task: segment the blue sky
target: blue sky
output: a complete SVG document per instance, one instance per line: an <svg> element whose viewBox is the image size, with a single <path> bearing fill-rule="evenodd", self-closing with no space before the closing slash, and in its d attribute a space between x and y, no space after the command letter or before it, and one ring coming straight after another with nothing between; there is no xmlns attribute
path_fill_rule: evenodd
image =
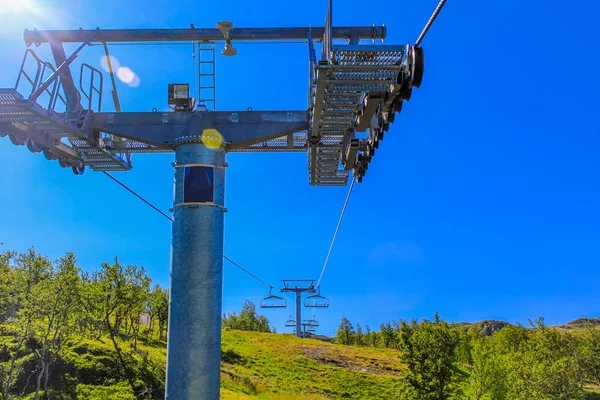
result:
<svg viewBox="0 0 600 400"><path fill-rule="evenodd" d="M449 0L424 42L426 69L422 89L416 90L385 138L362 184L356 185L322 285L332 307L316 314L322 333L332 334L342 316L372 327L390 319L431 317L436 310L448 321L471 321L494 318L525 323L527 317L544 316L549 324L563 323L582 315L598 316L600 305L600 230L599 145L596 96L600 91L597 16L600 5L591 1L578 2L580 7L566 7L560 1L492 2ZM93 269L117 255L125 263L144 265L155 282L168 285L171 223L99 173L89 171L80 178L5 138L0 139L0 239L5 248L25 251L30 245L54 258L73 250L84 269ZM276 286L285 278L318 278L347 189L309 186L306 154L229 154L226 196L225 254ZM282 2L274 0L211 2L104 1L28 0L33 9L17 9L0 6L0 87L13 87L25 47L22 37L24 28L54 29L113 28L212 27L220 20L234 21L234 27L323 25L327 1ZM304 45L238 45L238 57L217 59L218 110L306 109L307 53ZM165 110L167 82L193 82L191 46L117 47L111 53L140 78L137 88L118 83L124 111ZM367 7L365 2L351 0L334 3L334 25L387 25L387 43L400 44L415 40L438 1L433 0ZM131 172L115 174L165 211L172 205L172 155L137 155ZM257 302L268 294L265 287L226 262L224 285L224 312L239 310L246 298ZM86 48L75 65L85 61L99 67L101 48ZM281 332L288 312L268 309L265 313ZM105 111L112 108L106 95Z"/></svg>

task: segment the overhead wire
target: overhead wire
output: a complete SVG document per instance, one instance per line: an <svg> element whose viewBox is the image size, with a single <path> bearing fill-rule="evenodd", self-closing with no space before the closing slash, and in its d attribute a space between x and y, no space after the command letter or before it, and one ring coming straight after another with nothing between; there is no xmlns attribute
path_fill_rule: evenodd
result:
<svg viewBox="0 0 600 400"><path fill-rule="evenodd" d="M234 261L225 255L222 257L240 269L245 272L249 275L253 277L257 280L268 286L270 287L268 288L274 288L274 286L263 280L252 273L238 264Z"/></svg>
<svg viewBox="0 0 600 400"><path fill-rule="evenodd" d="M173 218L165 213L161 210L145 199L130 188L125 184L116 178L112 175L105 171L102 171L104 174L124 188L131 193L137 197L152 208L158 212L166 218L173 222Z"/></svg>
<svg viewBox="0 0 600 400"><path fill-rule="evenodd" d="M414 47L418 47L438 15L444 5L446 1L447 0L440 0L440 1L426 25L416 41Z"/></svg>
<svg viewBox="0 0 600 400"><path fill-rule="evenodd" d="M344 216L356 179L355 177L354 177L349 188L348 193L345 200L339 220L335 230L334 235L329 248L322 270L317 283L316 288L320 288L320 283L326 268L334 245L338 232Z"/></svg>
<svg viewBox="0 0 600 400"><path fill-rule="evenodd" d="M124 188L131 193L141 200L156 211L172 222L175 220L173 218L162 211L125 184L106 171L102 171L104 174ZM223 255L223 258L252 277L271 288L275 288L274 287L237 263L227 256Z"/></svg>

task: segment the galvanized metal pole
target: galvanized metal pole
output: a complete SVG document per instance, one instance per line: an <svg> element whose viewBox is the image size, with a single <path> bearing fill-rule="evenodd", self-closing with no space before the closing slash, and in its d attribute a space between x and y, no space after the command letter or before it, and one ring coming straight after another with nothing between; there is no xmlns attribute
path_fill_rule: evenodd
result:
<svg viewBox="0 0 600 400"><path fill-rule="evenodd" d="M297 337L301 338L302 337L301 326L301 292L297 290L296 295L296 331Z"/></svg>
<svg viewBox="0 0 600 400"><path fill-rule="evenodd" d="M167 357L166 398L170 400L219 400L220 389L221 327L223 250L224 210L221 206L202 204L184 204L184 171L186 165L202 165L215 166L214 173L214 204L224 206L225 150L208 148L200 143L186 143L176 147L175 199L172 250L171 284Z"/></svg>

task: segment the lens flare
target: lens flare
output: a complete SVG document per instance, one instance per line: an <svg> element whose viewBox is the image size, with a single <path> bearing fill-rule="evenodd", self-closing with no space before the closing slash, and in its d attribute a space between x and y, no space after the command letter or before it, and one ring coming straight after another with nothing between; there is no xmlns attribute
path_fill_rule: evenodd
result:
<svg viewBox="0 0 600 400"><path fill-rule="evenodd" d="M126 67L119 67L116 74L119 79L131 87L138 87L140 84L140 79L130 68Z"/></svg>
<svg viewBox="0 0 600 400"><path fill-rule="evenodd" d="M0 11L11 11L15 13L18 13L26 10L30 10L34 9L33 1L29 0L0 0Z"/></svg>
<svg viewBox="0 0 600 400"><path fill-rule="evenodd" d="M134 72L129 68L127 67L119 67L117 71L117 75L119 79L123 82L128 84L132 82L134 80L135 76Z"/></svg>
<svg viewBox="0 0 600 400"><path fill-rule="evenodd" d="M202 133L201 139L203 144L208 148L212 149L216 149L221 147L223 143L223 138L221 134L215 129L205 129Z"/></svg>
<svg viewBox="0 0 600 400"><path fill-rule="evenodd" d="M117 58L111 55L108 59L105 55L101 59L101 66L106 72L110 72L109 66L108 64L109 58L110 60L113 71L118 71L119 67L120 69L120 64Z"/></svg>

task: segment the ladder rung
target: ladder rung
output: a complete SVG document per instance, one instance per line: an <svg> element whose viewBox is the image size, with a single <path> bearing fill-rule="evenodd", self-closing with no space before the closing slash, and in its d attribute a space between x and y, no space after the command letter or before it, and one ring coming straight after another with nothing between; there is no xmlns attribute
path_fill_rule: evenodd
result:
<svg viewBox="0 0 600 400"><path fill-rule="evenodd" d="M206 73L202 73L198 75L201 76L214 76L217 74L213 73L210 74Z"/></svg>

